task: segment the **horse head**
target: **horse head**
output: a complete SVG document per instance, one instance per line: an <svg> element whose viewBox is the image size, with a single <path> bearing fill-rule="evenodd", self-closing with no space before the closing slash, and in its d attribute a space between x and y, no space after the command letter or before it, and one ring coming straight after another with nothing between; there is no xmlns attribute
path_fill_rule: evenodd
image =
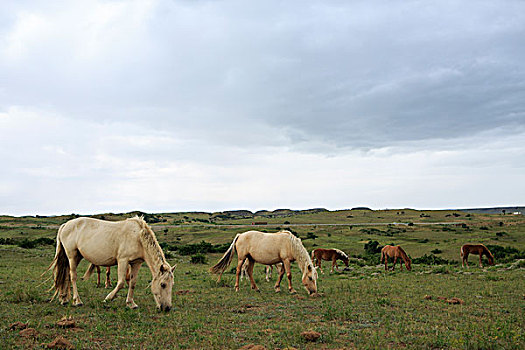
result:
<svg viewBox="0 0 525 350"><path fill-rule="evenodd" d="M304 270L302 278L302 283L303 285L310 295L317 293L317 272L316 270L311 263L307 264L307 268Z"/></svg>
<svg viewBox="0 0 525 350"><path fill-rule="evenodd" d="M405 265L408 271L411 271L411 259L407 256L406 260L405 261Z"/></svg>
<svg viewBox="0 0 525 350"><path fill-rule="evenodd" d="M172 289L174 282L174 277L173 273L175 266L170 268L169 264L163 263L165 264L161 264L157 273L153 279L151 283L151 289L158 309L162 311L170 311L172 304Z"/></svg>

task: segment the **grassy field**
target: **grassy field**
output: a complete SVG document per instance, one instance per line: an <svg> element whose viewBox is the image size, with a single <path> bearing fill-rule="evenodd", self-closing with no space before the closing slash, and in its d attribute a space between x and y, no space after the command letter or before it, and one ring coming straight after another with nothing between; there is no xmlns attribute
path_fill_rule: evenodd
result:
<svg viewBox="0 0 525 350"><path fill-rule="evenodd" d="M168 252L169 262L177 265L174 292L174 310L169 313L158 313L148 285L151 275L145 266L140 271L135 300L139 306L138 311L125 308L125 290L112 303L101 303L108 290L95 287L95 278L77 283L84 306L77 308L48 302L50 282L40 277L52 260L55 248L42 239L35 247L30 244L39 238L55 239L57 226L72 217L0 217L0 268L0 316L1 348L40 348L61 334L78 349L139 348L240 348L251 344L262 345L267 348L408 348L453 349L525 349L525 263L511 259L481 270L472 256L470 270L460 269L459 246L471 241L525 251L525 221L521 215L469 215L463 212L398 210L390 211L353 210L330 212L279 212L257 217L242 217L231 214L185 213L154 215L150 220L160 242L174 248L204 241L214 244L230 243L236 233L248 230L251 222L266 222L259 230L273 231L288 227L300 236L309 252L314 247L338 247L354 257L349 270L328 274L328 263L318 282L321 296L312 299L300 286L300 270L294 265L293 283L299 293L292 295L284 291L278 294L273 291L273 283L265 282L262 267L256 264L256 281L262 293L252 292L247 281L242 281L240 293L233 292L234 275L230 270L219 285L207 270L221 257L220 253L206 254L207 264L191 264L189 255L179 255L177 250ZM414 264L412 272L386 272L364 253L364 243L375 239L382 245L392 243L401 244L413 259L431 253L448 261L447 265ZM16 321L26 323L35 331L23 333L8 327ZM305 331L318 331L322 336L315 342L308 342L300 334ZM56 322L70 316L75 322L75 328L61 328ZM462 299L463 304L450 304L438 297ZM115 220L131 215L103 214L104 218ZM87 267L87 262L80 264L81 274Z"/></svg>

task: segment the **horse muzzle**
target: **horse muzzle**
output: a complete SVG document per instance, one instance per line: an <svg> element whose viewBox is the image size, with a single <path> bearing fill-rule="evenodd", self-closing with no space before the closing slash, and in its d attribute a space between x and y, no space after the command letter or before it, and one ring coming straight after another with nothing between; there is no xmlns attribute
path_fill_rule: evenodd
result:
<svg viewBox="0 0 525 350"><path fill-rule="evenodd" d="M161 305L159 308L160 311L169 312L171 310L171 306L165 305Z"/></svg>

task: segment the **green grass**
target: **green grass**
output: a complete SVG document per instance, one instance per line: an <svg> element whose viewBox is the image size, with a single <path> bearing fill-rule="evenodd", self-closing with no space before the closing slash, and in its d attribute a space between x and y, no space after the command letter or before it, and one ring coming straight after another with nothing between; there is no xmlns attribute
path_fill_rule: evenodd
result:
<svg viewBox="0 0 525 350"><path fill-rule="evenodd" d="M248 344L259 344L269 348L349 348L520 349L525 348L525 270L522 263L507 263L484 269L476 267L476 258L471 258L471 268L463 271L458 264L443 266L414 265L412 272L385 272L382 266L360 266L352 263L349 271L329 274L328 262L324 262L325 273L318 278L320 297L312 298L300 287L300 270L293 265L293 283L298 293L292 296L286 290L286 281L282 282L283 292L276 294L273 290L275 275L271 283L265 282L262 266L256 265L255 277L261 293L253 292L245 279L238 294L233 291L235 275L227 272L219 285L207 270L220 258L220 254L207 254L207 264L190 264L190 256L173 255L170 264L176 264L173 309L170 313L158 313L148 285L151 275L146 266L141 269L135 295L139 310L130 310L125 307L126 290L122 290L113 302L106 304L101 302L110 290L95 287L95 279L77 282L84 306L77 308L48 301L52 293L48 292L51 282L40 277L51 261L54 253L54 246L42 246L32 249L24 249L14 245L0 245L0 334L3 348L40 348L60 334L80 349L121 348L239 348ZM525 224L521 218L497 215L446 217L446 212L425 211L431 217L419 218L419 212L409 214L413 221L436 219L464 220L471 228L417 225L400 227L407 230L390 236L362 234L360 226L291 226L302 238L312 231L319 238L302 240L309 251L315 246L341 248L351 255L362 255L364 242L372 238L383 244L394 242L401 245L414 258L438 248L443 251L438 256L451 260L459 260L459 246L472 241L525 249ZM237 232L247 231L246 227L171 226L170 221L193 217L187 214L161 214L168 222L153 224L159 241L176 244L199 243L202 239L214 244L229 243ZM0 237L37 239L56 236L56 229L46 228L30 229L42 220L42 226L62 224L67 217L41 218L1 218ZM272 232L286 220L354 220L361 217L348 211L324 214L309 214L270 219L282 221L262 228ZM37 331L37 338L24 338L7 327L17 321L26 322ZM391 222L398 217L396 211L388 212L364 212L370 218ZM55 323L67 315L76 320L78 329L61 329ZM299 335L306 330L314 330L323 334L317 343L308 343ZM437 300L437 296L461 298L465 304L453 305ZM82 261L79 276L89 265ZM386 231L386 226L377 224L376 229ZM239 220L230 220L227 224L235 224ZM208 214L195 214L200 219ZM433 296L431 300L424 299L425 295ZM496 236L502 230L508 234ZM113 269L113 281L117 272Z"/></svg>

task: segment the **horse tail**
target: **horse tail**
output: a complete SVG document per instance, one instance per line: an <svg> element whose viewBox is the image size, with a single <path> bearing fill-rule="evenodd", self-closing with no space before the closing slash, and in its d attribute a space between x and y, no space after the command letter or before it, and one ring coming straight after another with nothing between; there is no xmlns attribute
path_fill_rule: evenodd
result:
<svg viewBox="0 0 525 350"><path fill-rule="evenodd" d="M90 278L96 266L97 265L92 264L91 263L89 267L82 278L84 280L86 280Z"/></svg>
<svg viewBox="0 0 525 350"><path fill-rule="evenodd" d="M384 250L382 248L381 253L380 263L383 263L384 261L385 255L386 255Z"/></svg>
<svg viewBox="0 0 525 350"><path fill-rule="evenodd" d="M60 235L64 228L65 224L60 226L58 231L57 238L56 254L52 262L48 268L44 273L45 273L53 268L54 286L50 289L56 289L51 299L52 300L58 295L61 300L69 300L71 293L70 286L71 286L69 261L62 243L60 239Z"/></svg>
<svg viewBox="0 0 525 350"><path fill-rule="evenodd" d="M235 245L238 239L238 237L242 234L237 234L231 244L229 248L224 254L222 258L217 262L217 264L210 268L210 272L214 273L215 274L222 274L230 264L233 258L234 253L235 249Z"/></svg>
<svg viewBox="0 0 525 350"><path fill-rule="evenodd" d="M466 246L462 246L460 250L460 257L463 257L464 255L464 247Z"/></svg>

